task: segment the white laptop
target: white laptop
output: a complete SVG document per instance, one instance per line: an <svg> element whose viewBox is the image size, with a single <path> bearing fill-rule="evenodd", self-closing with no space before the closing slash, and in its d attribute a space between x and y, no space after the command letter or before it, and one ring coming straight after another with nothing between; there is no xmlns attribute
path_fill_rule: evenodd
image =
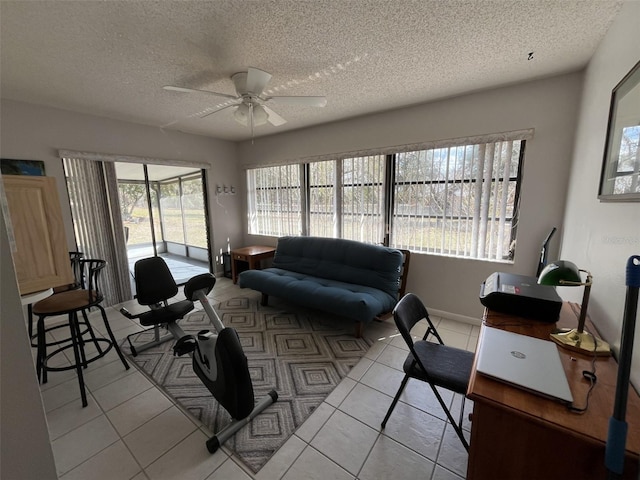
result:
<svg viewBox="0 0 640 480"><path fill-rule="evenodd" d="M573 399L563 366L555 343L486 326L482 331L482 336L477 353L477 371L493 378L550 398L564 402L571 403Z"/></svg>

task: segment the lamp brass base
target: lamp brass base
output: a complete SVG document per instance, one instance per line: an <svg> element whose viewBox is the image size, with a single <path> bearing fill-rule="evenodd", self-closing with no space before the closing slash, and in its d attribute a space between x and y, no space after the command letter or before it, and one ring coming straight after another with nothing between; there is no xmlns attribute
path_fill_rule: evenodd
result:
<svg viewBox="0 0 640 480"><path fill-rule="evenodd" d="M577 329L573 329L566 332L558 333L552 333L550 336L552 340L564 348L580 353L589 355L606 356L611 355L610 347L608 343L600 339L596 339L594 336L587 332L578 333Z"/></svg>

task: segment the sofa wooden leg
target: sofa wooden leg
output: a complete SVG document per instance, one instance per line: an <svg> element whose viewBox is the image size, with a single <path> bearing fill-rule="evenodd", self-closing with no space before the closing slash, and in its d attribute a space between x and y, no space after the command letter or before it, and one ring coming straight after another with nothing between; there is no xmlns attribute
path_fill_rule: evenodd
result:
<svg viewBox="0 0 640 480"><path fill-rule="evenodd" d="M356 321L358 322L355 322L355 330L354 334L356 338L361 338L363 334L364 328L364 323L360 321Z"/></svg>
<svg viewBox="0 0 640 480"><path fill-rule="evenodd" d="M263 306L267 306L268 304L268 295L264 293L262 293L261 300L261 305Z"/></svg>

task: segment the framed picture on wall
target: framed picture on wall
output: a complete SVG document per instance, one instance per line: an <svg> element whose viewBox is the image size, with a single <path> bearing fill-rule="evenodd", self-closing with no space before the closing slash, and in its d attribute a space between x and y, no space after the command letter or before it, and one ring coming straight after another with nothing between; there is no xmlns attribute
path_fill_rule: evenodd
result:
<svg viewBox="0 0 640 480"><path fill-rule="evenodd" d="M0 170L3 175L20 175L43 176L45 175L45 166L44 161L30 160L0 159Z"/></svg>
<svg viewBox="0 0 640 480"><path fill-rule="evenodd" d="M610 110L598 198L602 201L640 201L640 63L639 61L612 91Z"/></svg>

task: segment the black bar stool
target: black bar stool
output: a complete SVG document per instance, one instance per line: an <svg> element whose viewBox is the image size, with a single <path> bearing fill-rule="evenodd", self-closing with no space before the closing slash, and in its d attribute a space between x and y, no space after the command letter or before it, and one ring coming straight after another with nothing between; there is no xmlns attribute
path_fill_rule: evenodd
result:
<svg viewBox="0 0 640 480"><path fill-rule="evenodd" d="M80 261L84 255L82 252L74 251L69 251L69 257L71 268L73 275L73 283L53 288L53 294L56 294L80 288L82 287L82 275ZM32 347L37 347L36 336L33 332L33 306L30 302L27 306L28 310L28 331ZM58 344L62 342L56 342L48 344L51 345Z"/></svg>
<svg viewBox="0 0 640 480"><path fill-rule="evenodd" d="M87 400L82 370L92 362L102 358L114 347L126 370L130 368L116 341L108 321L105 310L100 304L104 298L99 288L99 280L101 271L106 266L106 261L97 259L80 259L79 263L81 275L81 288L58 293L34 304L32 310L37 317L37 349L36 364L38 379L43 383L47 383L47 372L75 369L78 377L83 407L87 406ZM45 334L48 330L45 326L46 317L61 315L68 315L68 322L52 328L58 328L68 326L70 333L69 338L55 342L46 343ZM93 333L87 313L91 307L99 308L109 338L97 338ZM55 355L70 348L74 349L74 361L71 366L57 367L51 367L47 365L48 360ZM98 353L87 359L84 348L86 343L93 343ZM84 333L80 331L78 312L82 313L87 329ZM47 346L63 345L47 355ZM82 337L88 331L90 338ZM107 345L104 350L101 345Z"/></svg>

